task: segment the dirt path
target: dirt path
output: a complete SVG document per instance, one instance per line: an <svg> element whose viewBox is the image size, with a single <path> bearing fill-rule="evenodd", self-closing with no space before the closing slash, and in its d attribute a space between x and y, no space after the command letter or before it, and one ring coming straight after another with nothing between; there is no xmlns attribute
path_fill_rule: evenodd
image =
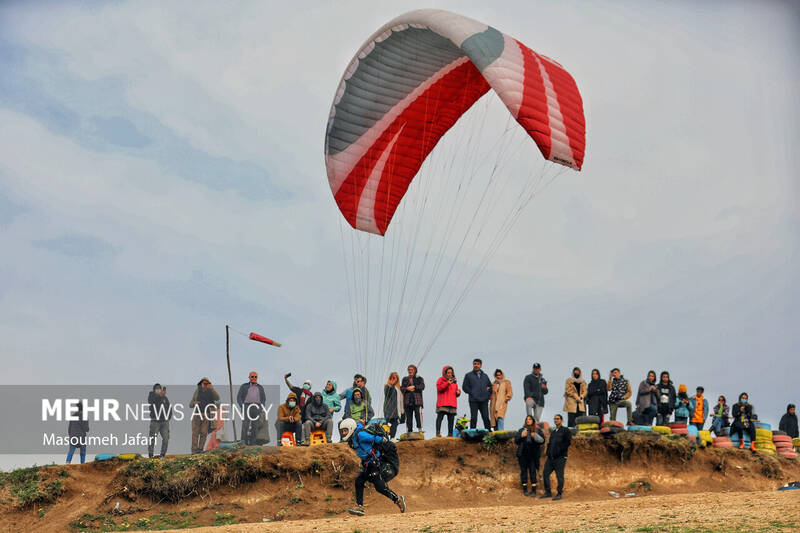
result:
<svg viewBox="0 0 800 533"><path fill-rule="evenodd" d="M353 517L292 521L199 528L191 530L196 533L269 532L355 532L521 532L605 532L703 532L761 532L796 531L800 529L800 491L770 492L704 493L656 496L616 500L612 499L586 502L535 500L528 506L501 506L476 509L459 509L385 514L363 517Z"/></svg>

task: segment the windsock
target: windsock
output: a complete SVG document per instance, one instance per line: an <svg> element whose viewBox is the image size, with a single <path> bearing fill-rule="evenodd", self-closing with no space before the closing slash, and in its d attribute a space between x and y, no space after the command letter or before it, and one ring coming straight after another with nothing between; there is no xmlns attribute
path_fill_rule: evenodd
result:
<svg viewBox="0 0 800 533"><path fill-rule="evenodd" d="M253 332L249 333L249 339L278 347L281 347L281 343L278 342L266 337Z"/></svg>

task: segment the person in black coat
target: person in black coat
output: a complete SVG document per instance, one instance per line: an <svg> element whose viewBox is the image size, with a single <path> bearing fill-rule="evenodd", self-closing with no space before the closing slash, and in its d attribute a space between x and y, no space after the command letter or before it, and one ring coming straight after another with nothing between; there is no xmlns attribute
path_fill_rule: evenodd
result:
<svg viewBox="0 0 800 533"><path fill-rule="evenodd" d="M469 397L470 415L470 428L474 430L477 426L477 415L479 410L485 429L491 430L489 411L489 404L492 388L491 382L486 374L481 370L482 366L482 360L476 357L473 361L473 370L465 375L462 384L462 391L466 393Z"/></svg>
<svg viewBox="0 0 800 533"><path fill-rule="evenodd" d="M664 425L668 423L673 412L676 401L676 391L672 381L671 381L669 372L663 371L660 376L660 380L657 386L657 425Z"/></svg>
<svg viewBox="0 0 800 533"><path fill-rule="evenodd" d="M85 464L87 435L89 431L89 425L83 413L82 402L77 404L75 413L74 411L68 424L69 448L66 460L66 464L70 464L76 448L78 448L80 453L80 460L81 464Z"/></svg>
<svg viewBox="0 0 800 533"><path fill-rule="evenodd" d="M739 449L743 449L745 444L744 438L745 432L749 435L751 443L750 450L755 451L756 434L753 416L753 407L749 402L749 398L748 393L744 392L739 395L739 400L732 408L732 416L733 420L730 431L731 435L738 434L740 439Z"/></svg>
<svg viewBox="0 0 800 533"><path fill-rule="evenodd" d="M519 429L514 439L517 446L517 450L516 454L520 465L520 472L523 495L528 496L535 497L537 482L537 473L540 460L541 450L541 446L545 441L544 435L532 415L527 415L523 427ZM531 486L530 493L528 489L528 481L529 477Z"/></svg>
<svg viewBox="0 0 800 533"><path fill-rule="evenodd" d="M540 498L548 498L553 497L554 500L561 500L564 484L564 472L567 459L568 449L571 443L571 433L569 429L563 425L563 417L557 413L554 417L555 428L551 429L546 452L546 460L543 471L544 493ZM557 488L557 494L554 498L550 490L550 474L555 471L558 483Z"/></svg>
<svg viewBox="0 0 800 533"><path fill-rule="evenodd" d="M601 378L598 369L593 369L591 373L591 380L587 388L587 406L589 415L599 416L602 425L605 413L608 413L608 397L607 382Z"/></svg>
<svg viewBox="0 0 800 533"><path fill-rule="evenodd" d="M779 430L784 432L792 438L798 438L798 419L795 413L795 404L788 404L786 413L782 417L779 423Z"/></svg>
<svg viewBox="0 0 800 533"><path fill-rule="evenodd" d="M425 387L424 379L417 374L417 366L412 364L408 366L408 375L402 379L400 391L401 390L403 397L403 405L406 416L407 433L413 432L413 425L414 419L416 419L417 431L422 431L422 424L421 411L423 407L423 391Z"/></svg>

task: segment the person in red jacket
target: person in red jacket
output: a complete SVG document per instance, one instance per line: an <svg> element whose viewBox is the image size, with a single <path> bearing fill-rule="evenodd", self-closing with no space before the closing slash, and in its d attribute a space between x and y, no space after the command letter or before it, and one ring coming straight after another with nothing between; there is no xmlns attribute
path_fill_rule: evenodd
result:
<svg viewBox="0 0 800 533"><path fill-rule="evenodd" d="M436 436L441 437L440 430L442 421L445 415L448 419L448 431L447 436L453 436L454 421L457 410L457 399L461 393L455 376L453 367L449 366L445 366L442 371L442 375L437 381L437 399L436 410L437 414L436 423Z"/></svg>

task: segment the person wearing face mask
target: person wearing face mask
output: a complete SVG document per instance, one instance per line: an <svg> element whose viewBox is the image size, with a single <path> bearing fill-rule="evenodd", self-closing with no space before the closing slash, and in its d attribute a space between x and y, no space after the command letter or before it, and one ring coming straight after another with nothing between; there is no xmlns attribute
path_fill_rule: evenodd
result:
<svg viewBox="0 0 800 533"><path fill-rule="evenodd" d="M391 439L395 439L398 425L404 416L403 395L400 386L400 380L398 372L391 372L384 387L384 418L390 426L389 434Z"/></svg>
<svg viewBox="0 0 800 533"><path fill-rule="evenodd" d="M446 436L453 436L454 422L457 411L457 400L461 393L455 376L453 367L449 366L443 366L442 376L438 378L436 385L437 387L437 399L436 410L437 414L436 423L436 436L441 437L440 431L442 420L446 416L448 420L448 432Z"/></svg>
<svg viewBox="0 0 800 533"><path fill-rule="evenodd" d="M155 442L159 434L161 437L160 457L162 458L166 455L169 439L169 423L171 416L170 402L166 395L166 388L156 383L148 395L148 400L150 416L148 447L148 457L153 459Z"/></svg>
<svg viewBox="0 0 800 533"><path fill-rule="evenodd" d="M635 423L642 425L652 425L655 416L657 412L657 397L656 374L654 370L648 372L647 378L640 383L637 394L637 415L639 420Z"/></svg>
<svg viewBox="0 0 800 533"><path fill-rule="evenodd" d="M291 372L284 375L284 379L287 386L291 392L294 392L297 397L299 408L300 406L302 422L305 420L305 406L310 401L312 394L311 389L312 385L309 379L304 381L302 387L293 386L289 379Z"/></svg>
<svg viewBox="0 0 800 533"><path fill-rule="evenodd" d="M417 425L417 431L422 431L422 426L421 413L423 406L423 391L425 387L424 379L417 374L417 367L413 364L408 366L408 376L404 377L401 384L401 391L403 395L403 404L406 415L407 432L412 433L414 427L413 423L415 418Z"/></svg>
<svg viewBox="0 0 800 533"><path fill-rule="evenodd" d="M293 432L295 436L295 442L300 443L302 439L301 410L297 400L297 396L294 392L290 392L287 397L285 402L280 405L278 410L277 431L279 439L284 432Z"/></svg>
<svg viewBox="0 0 800 533"><path fill-rule="evenodd" d="M576 427L576 417L585 415L585 400L587 392L587 384L581 377L581 371L579 367L574 367L572 376L566 380L564 397L565 399L563 409L568 415L568 427Z"/></svg>
<svg viewBox="0 0 800 533"><path fill-rule="evenodd" d="M664 425L668 423L673 411L676 400L676 392L673 383L670 379L669 371L662 371L658 385L657 406L657 425Z"/></svg>
<svg viewBox="0 0 800 533"><path fill-rule="evenodd" d="M306 406L306 419L303 423L303 438L302 445L309 445L310 436L313 431L324 430L326 435L327 442L331 442L333 425L333 421L328 407L324 404L321 392L314 392L312 399Z"/></svg>
<svg viewBox="0 0 800 533"><path fill-rule="evenodd" d="M527 415L523 426L517 433L514 439L517 446L517 451L516 453L520 467L520 472L523 495L528 496L535 497L537 484L537 474L540 461L541 450L541 446L545 441L545 437L541 429L531 415ZM530 492L528 485L529 478L530 480Z"/></svg>
<svg viewBox="0 0 800 533"><path fill-rule="evenodd" d="M569 446L571 445L571 433L568 428L563 426L563 418L558 413L554 417L555 428L551 429L546 451L546 459L543 471L544 493L540 498L553 498L554 501L562 498L564 483L564 472L566 464ZM557 495L553 497L550 488L550 475L555 471L557 480Z"/></svg>
<svg viewBox="0 0 800 533"><path fill-rule="evenodd" d="M739 448L743 449L745 445L744 434L749 435L751 444L750 451L756 451L755 442L756 444L756 433L753 418L753 408L749 401L748 393L744 392L739 395L739 401L733 405L732 412L733 423L730 430L731 436L738 435L740 442Z"/></svg>
<svg viewBox="0 0 800 533"><path fill-rule="evenodd" d="M505 378L503 371L500 369L496 369L494 374L495 380L492 384L492 390L490 398L490 415L491 425L494 431L504 431L504 420L508 403L513 396L513 392L511 382Z"/></svg>

